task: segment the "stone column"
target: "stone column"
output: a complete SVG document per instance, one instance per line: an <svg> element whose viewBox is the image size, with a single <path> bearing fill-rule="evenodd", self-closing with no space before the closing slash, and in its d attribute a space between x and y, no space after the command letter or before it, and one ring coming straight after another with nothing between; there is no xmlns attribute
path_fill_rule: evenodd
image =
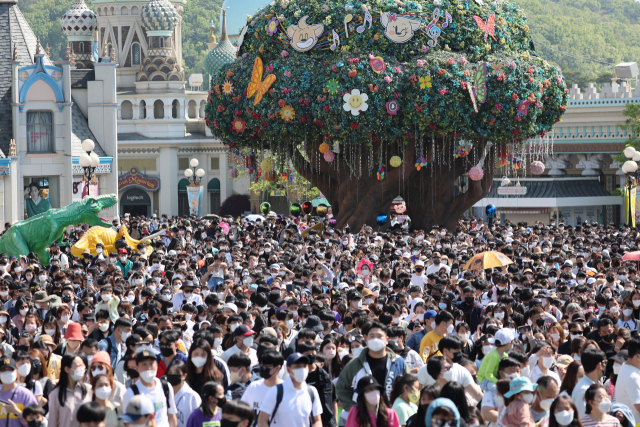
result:
<svg viewBox="0 0 640 427"><path fill-rule="evenodd" d="M166 214L170 216L178 214L178 206L177 202L178 194L178 184L179 180L178 175L178 152L177 148L169 147L160 147L159 164L163 172L160 176L161 182L159 198L159 215Z"/></svg>

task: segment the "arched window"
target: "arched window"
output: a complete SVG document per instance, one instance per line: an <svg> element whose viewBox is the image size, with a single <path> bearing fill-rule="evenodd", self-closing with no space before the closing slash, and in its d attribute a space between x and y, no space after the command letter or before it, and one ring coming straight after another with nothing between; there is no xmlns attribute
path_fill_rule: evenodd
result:
<svg viewBox="0 0 640 427"><path fill-rule="evenodd" d="M189 207L187 191L187 187L189 184L189 179L184 178L179 181L178 186L178 215L182 217L184 216L188 216L190 211Z"/></svg>
<svg viewBox="0 0 640 427"><path fill-rule="evenodd" d="M132 103L127 100L122 102L121 107L121 119L126 120L134 119L133 118L133 110Z"/></svg>
<svg viewBox="0 0 640 427"><path fill-rule="evenodd" d="M220 182L218 178L214 178L209 181L207 186L207 190L209 197L210 209L210 213L214 214L218 214L218 212L220 205Z"/></svg>
<svg viewBox="0 0 640 427"><path fill-rule="evenodd" d="M142 119L146 119L146 103L143 99L139 104L140 112L139 118Z"/></svg>
<svg viewBox="0 0 640 427"><path fill-rule="evenodd" d="M164 46L164 39L163 37L159 37L158 44L160 45L157 47L163 48Z"/></svg>
<svg viewBox="0 0 640 427"><path fill-rule="evenodd" d="M188 117L191 119L195 119L196 117L196 108L197 110L196 101L194 100L190 100L188 106Z"/></svg>
<svg viewBox="0 0 640 427"><path fill-rule="evenodd" d="M80 41L82 42L79 42L79 52L84 54L85 50L84 42Z"/></svg>
<svg viewBox="0 0 640 427"><path fill-rule="evenodd" d="M141 65L141 53L140 44L138 43L133 43L132 46L132 65L137 66Z"/></svg>
<svg viewBox="0 0 640 427"><path fill-rule="evenodd" d="M178 110L179 104L178 100L174 100L172 103L172 118L176 119L177 117L178 119Z"/></svg>
<svg viewBox="0 0 640 427"><path fill-rule="evenodd" d="M157 119L163 119L164 117L164 103L160 100L156 100L154 103L154 118Z"/></svg>

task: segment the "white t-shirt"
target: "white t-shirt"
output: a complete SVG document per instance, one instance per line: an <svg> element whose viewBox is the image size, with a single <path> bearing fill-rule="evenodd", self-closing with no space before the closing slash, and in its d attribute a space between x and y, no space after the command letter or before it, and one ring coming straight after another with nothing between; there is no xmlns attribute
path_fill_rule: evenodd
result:
<svg viewBox="0 0 640 427"><path fill-rule="evenodd" d="M264 379L260 379L251 383L247 388L241 398L241 402L242 401L250 405L256 414L256 419L258 415L260 408L265 397L268 392L271 388L264 384Z"/></svg>
<svg viewBox="0 0 640 427"><path fill-rule="evenodd" d="M177 411L177 426L182 427L186 426L190 414L200 406L202 402L201 398L185 381L181 388L175 396L175 400Z"/></svg>
<svg viewBox="0 0 640 427"><path fill-rule="evenodd" d="M619 328L626 328L630 330L631 331L633 331L637 329L637 321L633 319L626 321L625 321L620 318L617 323L616 327Z"/></svg>
<svg viewBox="0 0 640 427"><path fill-rule="evenodd" d="M242 351L236 344L225 351L220 357L225 363L228 362L229 358L234 354L238 353ZM256 350L252 348L249 348L249 352L247 354L250 358L252 367L259 364L257 354Z"/></svg>
<svg viewBox="0 0 640 427"><path fill-rule="evenodd" d="M425 273L423 271L422 275L419 276L414 273L412 276L411 281L411 285L414 286L419 286L421 290L424 290L425 284L427 282L427 278Z"/></svg>
<svg viewBox="0 0 640 427"><path fill-rule="evenodd" d="M473 378L468 370L462 366L454 362L451 367L452 376L451 381L455 381L463 385L464 388L470 385L474 382ZM427 366L426 364L420 368L417 374L417 377L420 384L427 385L431 385L435 383L435 380L431 377L427 371Z"/></svg>
<svg viewBox="0 0 640 427"><path fill-rule="evenodd" d="M158 427L169 427L168 414L177 414L176 408L173 387L169 384L169 403L167 403L160 379L155 379L155 386L151 388L145 387L139 378L135 383L138 388L139 394L143 394L151 399L155 406L155 420ZM122 406L125 411L130 400L134 395L133 390L129 387L124 396Z"/></svg>
<svg viewBox="0 0 640 427"><path fill-rule="evenodd" d="M310 427L310 415L317 416L322 414L322 408L318 394L314 386L310 388L314 394L313 404L308 392L306 383L302 383L302 387L299 390L294 387L290 378L283 383L283 398L276 413L273 421L271 427ZM277 397L277 387L272 387L266 395L260 407L260 412L264 412L271 415L275 408Z"/></svg>
<svg viewBox="0 0 640 427"><path fill-rule="evenodd" d="M180 311L184 301L185 301L184 294L181 292L175 294L172 300L173 304L173 308L176 312ZM187 301L193 305L197 306L203 304L201 296L197 294L193 294Z"/></svg>
<svg viewBox="0 0 640 427"><path fill-rule="evenodd" d="M625 363L622 366L619 372L614 393L614 401L627 405L630 409L635 419L640 421L640 412L636 410L635 405L640 403L640 370L632 365Z"/></svg>

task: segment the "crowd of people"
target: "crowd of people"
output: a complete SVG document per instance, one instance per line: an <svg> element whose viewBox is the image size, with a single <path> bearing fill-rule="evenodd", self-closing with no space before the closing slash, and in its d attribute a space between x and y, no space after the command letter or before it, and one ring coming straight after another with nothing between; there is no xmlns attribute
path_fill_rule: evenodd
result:
<svg viewBox="0 0 640 427"><path fill-rule="evenodd" d="M296 219L271 215L251 222L241 218L154 217L114 220L116 231L126 226L130 237L141 238L165 231L133 248L120 239L109 252L100 244L75 259L68 249L86 230L84 226L70 227L61 240L50 245L50 265L41 265L35 253L17 257L0 254L0 424L9 427L322 427L634 427L640 420L640 279L635 261L622 260L625 254L638 250L640 237L635 229L586 223L574 226L562 222L485 224L481 218L462 219L454 229L413 230L395 221L387 230L336 228L328 218ZM491 268L479 263L465 268L472 256L487 251L499 251L513 263Z"/></svg>

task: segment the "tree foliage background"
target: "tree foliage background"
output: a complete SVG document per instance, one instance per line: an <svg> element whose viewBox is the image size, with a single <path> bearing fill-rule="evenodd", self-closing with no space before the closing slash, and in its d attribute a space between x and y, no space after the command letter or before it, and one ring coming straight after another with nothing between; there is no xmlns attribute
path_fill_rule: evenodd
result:
<svg viewBox="0 0 640 427"><path fill-rule="evenodd" d="M515 0L517 4L525 11L537 50L543 58L562 68L563 74L568 85L576 83L584 88L589 82L603 83L609 81L613 71L612 66L582 60L557 52L559 50L579 57L592 59L613 64L630 61L639 61L640 54L640 3L633 0ZM224 0L188 0L183 17L183 51L184 65L187 73L204 73L204 60L207 50L209 20L214 19L217 37L219 33L219 9ZM43 46L50 44L53 60L61 60L64 56L65 38L60 29L59 21L63 13L71 7L73 0L20 0L19 5L35 34L41 38ZM88 6L92 8L91 0L85 0Z"/></svg>

